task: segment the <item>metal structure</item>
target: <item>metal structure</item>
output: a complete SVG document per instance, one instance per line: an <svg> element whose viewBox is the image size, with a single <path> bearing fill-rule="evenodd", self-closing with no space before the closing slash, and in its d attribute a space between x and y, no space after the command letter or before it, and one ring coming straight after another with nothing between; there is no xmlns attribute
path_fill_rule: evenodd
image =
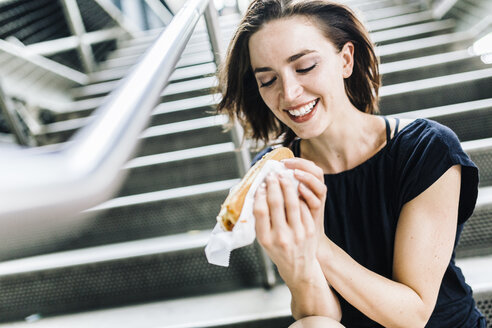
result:
<svg viewBox="0 0 492 328"><path fill-rule="evenodd" d="M161 91L165 86L195 26L208 4L208 0L192 0L186 4L132 72L122 84L94 114L95 120L89 125L79 131L63 148L55 150L38 150L28 151L6 150L9 161L3 161L0 165L3 183L0 189L0 219L4 228L0 240L13 229L21 229L25 225L40 225L49 217L61 217L70 216L108 199L121 182L120 169L133 152L137 142L138 136L144 127Z"/></svg>

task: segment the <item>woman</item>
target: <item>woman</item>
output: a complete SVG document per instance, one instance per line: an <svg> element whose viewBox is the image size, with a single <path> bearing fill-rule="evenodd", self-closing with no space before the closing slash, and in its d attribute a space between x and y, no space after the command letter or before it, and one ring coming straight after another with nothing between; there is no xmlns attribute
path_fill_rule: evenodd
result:
<svg viewBox="0 0 492 328"><path fill-rule="evenodd" d="M292 148L297 158L283 162L293 170L300 183L297 191L283 176L270 175L257 192L254 206L257 238L275 264L292 295L292 314L297 321L293 326L318 327L485 327L485 320L475 307L470 288L454 262L454 250L464 222L472 213L477 196L478 170L462 150L454 133L435 122L421 119L412 121L388 119L375 115L380 82L377 59L365 29L350 10L342 5L321 1L256 0L251 3L230 45L225 64L220 73L223 98L217 109L241 121L248 136L269 143L282 140L283 144Z"/></svg>

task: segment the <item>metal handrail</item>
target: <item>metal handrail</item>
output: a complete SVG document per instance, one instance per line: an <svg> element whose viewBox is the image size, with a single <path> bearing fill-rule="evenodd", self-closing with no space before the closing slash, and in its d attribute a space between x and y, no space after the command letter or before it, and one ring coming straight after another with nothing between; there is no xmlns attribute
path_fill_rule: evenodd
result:
<svg viewBox="0 0 492 328"><path fill-rule="evenodd" d="M17 229L22 230L25 225L42 225L44 220L69 217L110 198L122 182L121 168L133 153L141 132L145 127L152 111L158 101L160 93L164 89L195 26L210 0L190 0L184 6L130 74L123 80L119 86L94 113L95 118L92 123L80 130L65 144L58 150L37 149L25 150L0 148L1 159L0 166L0 217L2 228L0 234L0 241L8 234Z"/></svg>

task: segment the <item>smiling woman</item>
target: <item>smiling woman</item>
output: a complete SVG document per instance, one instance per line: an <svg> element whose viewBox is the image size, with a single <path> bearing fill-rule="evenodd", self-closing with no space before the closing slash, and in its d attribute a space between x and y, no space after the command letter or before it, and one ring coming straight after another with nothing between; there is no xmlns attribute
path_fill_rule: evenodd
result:
<svg viewBox="0 0 492 328"><path fill-rule="evenodd" d="M270 35L270 40L259 40L265 43L255 48L260 56L272 50L284 51L276 56L270 55L270 59L279 60L290 65L300 75L308 75L311 71L316 69L326 47L331 47L331 52L344 53L351 50L355 60L346 69L355 68L347 78L342 79L347 96L352 104L360 111L372 114L377 112L377 100L380 81L377 58L367 32L363 25L349 9L343 6L327 2L303 1L288 2L288 6L276 1L253 1L230 43L225 64L219 72L220 86L222 88L223 98L218 107L218 112L225 111L233 118L238 118L245 128L246 135L254 139L266 141L284 135L284 145L289 144L295 136L289 127L275 119L261 95L262 88L258 88L258 83L263 87L267 87L277 79L275 68L267 65L253 66L249 57L254 55L249 52L251 37L262 30L265 24L271 22L274 28L283 30L282 24L289 30L261 33ZM300 45L287 54L287 47L294 45L293 39L302 41L306 38L310 39L312 47L302 49ZM285 22L290 20L300 21L302 25L278 22L277 20ZM325 72L333 62L323 62ZM317 43L321 41L332 40L329 44L325 42ZM347 41L351 44L344 50ZM328 82L326 77L321 83Z"/></svg>
<svg viewBox="0 0 492 328"><path fill-rule="evenodd" d="M286 167L294 170L300 186L296 189L290 180L278 175L269 175L256 193L254 205L257 238L277 267L292 296L292 314L298 320L293 327L457 327L484 327L484 318L475 307L471 289L451 258L464 224L473 211L477 197L478 169L462 150L456 135L446 127L426 119L408 120L390 119L376 115L380 82L377 59L366 30L348 7L322 0L253 0L230 43L225 64L220 71L220 85L223 98L217 109L242 122L248 137L268 143L279 142L291 148L296 158L283 161ZM273 149L269 146L257 158Z"/></svg>
<svg viewBox="0 0 492 328"><path fill-rule="evenodd" d="M339 52L308 17L294 16L269 22L250 37L249 44L251 65L258 85L260 96L273 114L300 138L307 139L320 135L327 128L334 116L334 110L344 109L348 106L355 108L344 91L344 79L349 78L352 73L354 45L348 41ZM288 42L295 39L297 42Z"/></svg>

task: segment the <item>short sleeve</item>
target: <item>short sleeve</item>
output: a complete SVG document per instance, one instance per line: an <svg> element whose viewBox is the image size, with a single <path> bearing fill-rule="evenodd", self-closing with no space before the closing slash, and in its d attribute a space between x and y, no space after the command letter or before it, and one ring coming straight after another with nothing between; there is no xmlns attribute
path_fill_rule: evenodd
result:
<svg viewBox="0 0 492 328"><path fill-rule="evenodd" d="M450 129L434 121L420 119L418 123L411 129L401 131L400 139L397 157L398 187L398 202L400 209L403 205L416 197L428 188L435 182L450 168L455 165L461 165L461 184L458 214L458 223L463 223L472 215L478 195L478 168L463 150L456 134Z"/></svg>
<svg viewBox="0 0 492 328"><path fill-rule="evenodd" d="M274 147L267 147L254 156L254 157L251 162L251 166L252 166L258 161L265 155L274 149L272 148Z"/></svg>

